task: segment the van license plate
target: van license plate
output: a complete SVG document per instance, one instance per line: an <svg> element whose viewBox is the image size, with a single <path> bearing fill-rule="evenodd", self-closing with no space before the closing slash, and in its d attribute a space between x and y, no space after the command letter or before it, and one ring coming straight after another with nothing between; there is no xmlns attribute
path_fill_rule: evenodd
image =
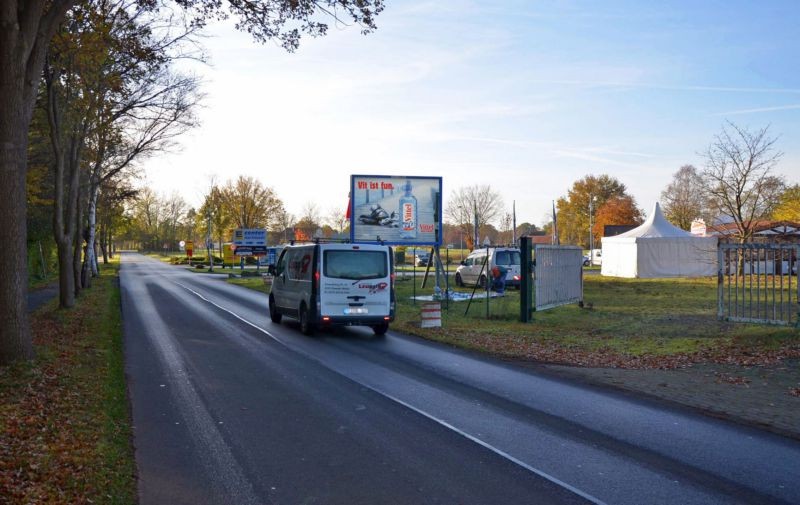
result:
<svg viewBox="0 0 800 505"><path fill-rule="evenodd" d="M344 314L348 315L361 314L368 314L368 309L363 307L351 307L349 308L345 308L344 310Z"/></svg>

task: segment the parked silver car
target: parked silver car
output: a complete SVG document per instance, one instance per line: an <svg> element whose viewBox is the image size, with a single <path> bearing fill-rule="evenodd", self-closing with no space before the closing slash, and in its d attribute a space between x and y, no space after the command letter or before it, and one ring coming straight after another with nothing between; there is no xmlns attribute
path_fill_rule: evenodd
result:
<svg viewBox="0 0 800 505"><path fill-rule="evenodd" d="M420 253L415 256L415 265L420 267L424 266L428 266L430 262L430 255L426 253Z"/></svg>
<svg viewBox="0 0 800 505"><path fill-rule="evenodd" d="M456 270L455 281L457 286L472 285L486 286L486 281L491 277L490 273L495 266L503 267L506 271L506 286L520 287L521 255L519 249L507 247L489 247L487 257L487 248L476 249L466 258Z"/></svg>

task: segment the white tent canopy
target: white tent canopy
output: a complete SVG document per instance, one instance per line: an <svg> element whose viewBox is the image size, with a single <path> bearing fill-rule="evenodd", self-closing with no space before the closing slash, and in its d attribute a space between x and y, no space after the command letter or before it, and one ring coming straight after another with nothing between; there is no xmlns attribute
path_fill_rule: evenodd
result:
<svg viewBox="0 0 800 505"><path fill-rule="evenodd" d="M657 202L646 222L634 229L614 237L603 237L602 242L602 275L632 278L686 277L694 277L714 275L717 270L717 238L695 236L669 223L664 217Z"/></svg>

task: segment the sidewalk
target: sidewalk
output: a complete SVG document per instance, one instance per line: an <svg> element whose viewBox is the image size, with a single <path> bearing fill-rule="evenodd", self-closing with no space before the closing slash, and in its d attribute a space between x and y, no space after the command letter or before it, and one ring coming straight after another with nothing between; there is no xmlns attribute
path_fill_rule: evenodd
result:
<svg viewBox="0 0 800 505"><path fill-rule="evenodd" d="M29 290L27 298L28 298L28 312L33 312L46 303L55 298L58 297L58 293L59 287L58 282L55 282L34 290Z"/></svg>

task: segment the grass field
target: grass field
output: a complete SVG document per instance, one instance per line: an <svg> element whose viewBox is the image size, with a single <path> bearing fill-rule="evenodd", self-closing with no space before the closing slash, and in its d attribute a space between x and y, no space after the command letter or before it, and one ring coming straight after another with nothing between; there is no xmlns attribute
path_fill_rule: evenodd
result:
<svg viewBox="0 0 800 505"><path fill-rule="evenodd" d="M91 289L83 291L74 308L59 311L54 300L33 313L31 319L37 358L31 362L0 368L0 503L92 503L131 504L136 502L132 434L125 385L119 287L117 281L118 264L104 265L102 276L94 281Z"/></svg>
<svg viewBox="0 0 800 505"><path fill-rule="evenodd" d="M800 330L788 327L724 322L717 319L716 280L711 278L691 279L618 279L593 275L584 277L584 309L574 304L534 313L531 323L519 323L520 306L519 291L507 289L505 297L490 299L488 317L485 299L474 299L466 315L467 301L442 303L442 328L424 329L420 327L421 302L410 299L414 291L418 295L431 294L433 290L430 280L425 290L421 286L423 272L419 270L414 289L412 278L399 276L397 283L398 309L394 329L429 339L514 359L593 366L673 368L692 362L771 363L786 357L800 357ZM231 279L228 281L265 292L262 279ZM471 289L457 289L468 294Z"/></svg>
<svg viewBox="0 0 800 505"><path fill-rule="evenodd" d="M760 359L768 360L783 353L797 354L800 342L800 330L784 327L722 322L716 318L716 279L622 279L586 275L584 279L584 308L570 305L534 313L532 323L519 323L519 291L509 290L503 298L490 299L488 319L485 300L475 300L465 317L466 302L451 303L442 316L443 329L419 329L419 306L410 302L410 281L398 281L399 315L395 328L428 338L509 357L575 364L626 366L674 366L684 360L726 359L747 349Z"/></svg>

